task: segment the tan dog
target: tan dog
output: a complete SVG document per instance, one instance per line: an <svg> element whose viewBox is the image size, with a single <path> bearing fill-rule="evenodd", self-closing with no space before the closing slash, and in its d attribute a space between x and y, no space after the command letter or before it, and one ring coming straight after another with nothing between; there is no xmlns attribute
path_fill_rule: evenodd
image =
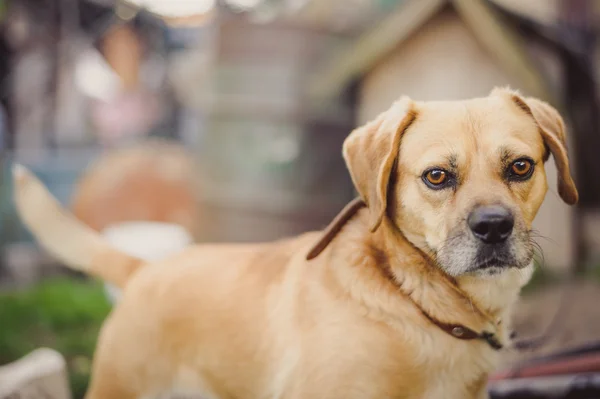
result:
<svg viewBox="0 0 600 399"><path fill-rule="evenodd" d="M89 399L150 397L162 392L199 392L208 398L357 398L486 398L486 381L497 360L499 347L506 346L509 310L532 273L531 223L547 191L544 163L551 151L559 171L559 193L568 204L576 203L577 192L570 175L563 122L555 110L543 102L497 88L489 97L459 102L414 102L404 97L370 123L353 131L344 144L344 156L356 187L367 206L355 201L325 233L308 233L297 238L261 245L199 245L163 262L150 265L112 249L98 235L61 210L41 184L22 167L15 168L17 204L22 217L43 246L67 264L125 288L124 297L104 324L96 350ZM309 257L319 256L307 263L306 256L316 241L318 245Z"/></svg>

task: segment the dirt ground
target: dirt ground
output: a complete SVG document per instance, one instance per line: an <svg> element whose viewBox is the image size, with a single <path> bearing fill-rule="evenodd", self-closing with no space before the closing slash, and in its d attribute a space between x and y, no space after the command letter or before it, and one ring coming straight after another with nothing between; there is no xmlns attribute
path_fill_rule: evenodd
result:
<svg viewBox="0 0 600 399"><path fill-rule="evenodd" d="M600 284L594 281L578 281L563 285L554 285L542 288L540 290L523 297L516 307L513 322L513 328L517 334L516 340L532 338L548 332L549 337L540 348L523 352L507 351L504 358L504 365L508 366L519 361L550 354L557 351L566 350L583 345L600 341ZM553 320L559 310L558 320L554 323ZM548 329L551 324L554 328Z"/></svg>

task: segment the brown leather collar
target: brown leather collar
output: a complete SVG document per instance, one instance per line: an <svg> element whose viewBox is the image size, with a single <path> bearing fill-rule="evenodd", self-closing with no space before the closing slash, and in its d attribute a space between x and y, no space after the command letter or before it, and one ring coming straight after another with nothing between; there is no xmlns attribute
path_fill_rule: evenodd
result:
<svg viewBox="0 0 600 399"><path fill-rule="evenodd" d="M499 350L503 348L502 344L493 333L484 331L480 333L474 331L465 326L458 324L446 324L435 319L419 308L425 317L442 330L448 334L458 339L465 340L470 340L479 339L485 341L489 346L495 350Z"/></svg>
<svg viewBox="0 0 600 399"><path fill-rule="evenodd" d="M310 261L318 256L331 242L347 222L362 208L366 207L366 203L360 198L355 198L345 206L325 229L320 239L312 248L305 258Z"/></svg>
<svg viewBox="0 0 600 399"><path fill-rule="evenodd" d="M457 339L466 340L472 340L479 339L484 341L490 345L493 349L498 350L502 349L503 346L493 333L483 331L482 333L478 333L463 325L459 324L450 324L439 321L426 312L411 299L413 303L426 318L443 331ZM385 276L398 290L402 291L401 286L390 269L384 265L378 263L377 266L381 271L383 276Z"/></svg>
<svg viewBox="0 0 600 399"><path fill-rule="evenodd" d="M310 261L318 256L331 242L343 227L361 208L366 207L366 204L360 198L356 198L349 203L344 208L325 229L320 239L311 249L307 255L306 259ZM489 346L495 350L499 350L504 347L493 333L485 331L478 333L463 325L459 324L452 324L444 323L436 319L427 313L411 299L413 303L421 312L426 318L443 331L457 339L466 340L473 340L477 339L485 341ZM395 286L402 292L401 287L391 270L384 265L377 263L378 266L384 276Z"/></svg>

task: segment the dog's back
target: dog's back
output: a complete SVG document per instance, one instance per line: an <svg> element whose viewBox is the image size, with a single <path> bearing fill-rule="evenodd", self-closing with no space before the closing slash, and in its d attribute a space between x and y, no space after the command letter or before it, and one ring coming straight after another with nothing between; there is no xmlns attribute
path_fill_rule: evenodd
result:
<svg viewBox="0 0 600 399"><path fill-rule="evenodd" d="M42 246L68 266L105 280L124 289L122 298L107 319L101 332L95 363L106 365L98 368L115 374L108 379L127 379L126 386L138 379L144 380L144 390L149 390L148 384L183 392L200 391L227 398L232 392L217 392L218 387L227 386L239 393L264 390L274 386L271 376L278 371L272 369L289 350L290 341L298 333L293 331L297 326L296 314L293 310L300 296L298 280L306 268L293 266L303 264L306 251L317 238L317 233L308 233L298 237L262 244L212 244L191 246L162 260L148 263L115 249L98 233L84 225L60 206L39 180L23 167L15 166L15 201L21 218ZM100 376L91 382L92 390L100 397L118 397L106 385L96 382L106 377ZM203 380L188 374L199 367L210 369L215 381ZM220 380L232 375L232 367L238 370L240 382L230 381L225 385ZM240 363L238 359L248 359L248 363Z"/></svg>
<svg viewBox="0 0 600 399"><path fill-rule="evenodd" d="M279 389L272 379L286 367L298 365L298 359L289 363L287 357L297 352L299 331L298 308L303 308L302 293L304 286L299 280L310 281L302 267L304 249L313 243L316 235L310 233L296 238L265 244L235 244L195 245L163 260L145 265L129 282L120 301L105 324L100 338L95 361L101 363L100 370L110 370L132 379L143 378L146 392L149 380L156 384L158 390L184 393L191 392L203 392L211 397L242 397L250 391L252 396L272 397L268 390ZM107 397L105 384L92 382L92 389L99 397ZM206 377L197 374L198 369L211 371ZM123 369L115 370L113 365L128 365Z"/></svg>

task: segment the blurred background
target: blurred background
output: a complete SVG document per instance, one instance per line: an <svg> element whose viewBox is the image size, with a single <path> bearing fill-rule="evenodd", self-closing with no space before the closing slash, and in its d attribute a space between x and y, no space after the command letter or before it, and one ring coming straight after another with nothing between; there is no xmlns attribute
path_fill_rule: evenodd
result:
<svg viewBox="0 0 600 399"><path fill-rule="evenodd" d="M517 311L517 331L538 334L549 324L567 287L570 306L543 351L507 356L507 364L600 341L600 211L600 150L598 90L600 86L600 1L587 0L0 0L0 366L0 398L3 385L17 387L10 373L18 360L48 356L47 375L55 375L62 394L80 398L86 386L98 328L120 293L61 267L39 250L15 215L11 198L10 165L15 161L30 167L64 205L122 249L147 258L159 258L192 242L265 241L324 227L355 194L341 156L341 144L352 128L374 117L403 93L419 100L451 100L487 95L494 86L509 86L554 104L565 118L570 134L570 150L582 201L575 208L566 207L557 196L554 164L547 164L551 189L535 223L539 238L538 271ZM32 352L39 348L51 348L57 352ZM515 387L504 384L504 395Z"/></svg>

